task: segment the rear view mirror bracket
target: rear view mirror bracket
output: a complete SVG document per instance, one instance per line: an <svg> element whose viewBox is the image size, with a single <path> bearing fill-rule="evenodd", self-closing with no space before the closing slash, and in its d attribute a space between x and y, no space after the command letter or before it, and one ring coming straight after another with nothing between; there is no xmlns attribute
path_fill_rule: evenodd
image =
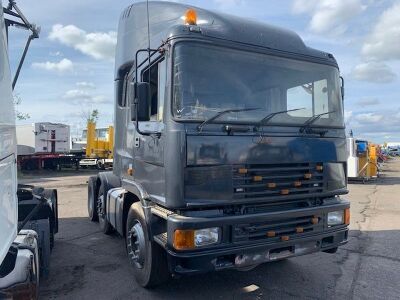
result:
<svg viewBox="0 0 400 300"><path fill-rule="evenodd" d="M139 127L139 121L149 121L151 108L150 107L151 102L150 100L151 88L149 82L137 82L137 81L132 84L134 85L133 92L134 92L133 103L131 107L131 113L132 121L135 121L135 127L137 132L142 135L160 137L162 133L158 132L149 132L141 131ZM160 52L160 49L147 49L140 49L136 51L135 58L135 80L139 79L138 78L138 69L147 61L150 65L151 57ZM138 54L144 52L148 54L148 59L139 64L138 63Z"/></svg>
<svg viewBox="0 0 400 300"><path fill-rule="evenodd" d="M344 79L341 75L340 77L341 83L341 88L340 86L341 91L341 95L343 102L344 100L344 91L345 93L344 86Z"/></svg>

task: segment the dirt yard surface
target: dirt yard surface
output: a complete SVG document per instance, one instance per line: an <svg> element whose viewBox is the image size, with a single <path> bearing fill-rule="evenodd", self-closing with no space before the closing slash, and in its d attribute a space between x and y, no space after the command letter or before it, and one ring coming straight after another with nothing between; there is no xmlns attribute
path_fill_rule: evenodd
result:
<svg viewBox="0 0 400 300"><path fill-rule="evenodd" d="M41 283L40 299L300 299L400 299L400 159L386 163L380 179L365 184L359 183L349 185L350 194L345 197L351 201L352 222L349 243L343 247L335 254L320 253L262 265L249 272L227 271L177 279L150 291L139 287L135 282L126 256L123 239L115 235L108 236L101 233L97 223L90 222L87 216L87 180L90 173L65 172L58 176L46 174L24 176L23 183L30 183L58 189L59 201L60 232L56 235L55 246L52 256L50 278Z"/></svg>

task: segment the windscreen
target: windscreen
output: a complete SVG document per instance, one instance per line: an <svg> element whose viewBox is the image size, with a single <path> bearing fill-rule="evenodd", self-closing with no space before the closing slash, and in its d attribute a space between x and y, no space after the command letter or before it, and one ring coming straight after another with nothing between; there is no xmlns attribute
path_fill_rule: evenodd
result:
<svg viewBox="0 0 400 300"><path fill-rule="evenodd" d="M251 123L258 122L270 114L287 110L299 110L278 114L268 121L272 124L302 124L310 118L319 114L326 113L312 125L325 126L343 126L343 110L340 92L339 75L338 69L332 66L304 61L245 51L194 42L181 42L174 47L173 112L175 117L184 120L205 120L226 109L238 109L253 108L257 110L225 114L214 122Z"/></svg>

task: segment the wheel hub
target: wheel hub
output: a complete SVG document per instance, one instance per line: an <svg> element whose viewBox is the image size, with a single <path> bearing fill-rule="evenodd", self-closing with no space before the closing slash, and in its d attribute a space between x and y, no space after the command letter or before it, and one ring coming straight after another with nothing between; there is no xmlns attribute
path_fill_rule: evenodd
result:
<svg viewBox="0 0 400 300"><path fill-rule="evenodd" d="M144 232L142 227L139 221L136 221L132 226L127 235L127 243L128 255L131 262L134 266L141 269L143 267L145 260L145 241Z"/></svg>

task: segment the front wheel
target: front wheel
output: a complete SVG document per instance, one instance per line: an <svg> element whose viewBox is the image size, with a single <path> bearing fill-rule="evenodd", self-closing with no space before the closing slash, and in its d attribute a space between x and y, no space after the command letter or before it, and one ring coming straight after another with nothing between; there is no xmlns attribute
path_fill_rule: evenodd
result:
<svg viewBox="0 0 400 300"><path fill-rule="evenodd" d="M153 240L149 235L147 224L145 220L143 209L140 202L135 202L130 208L127 219L126 228L126 246L129 260L133 268L136 281L143 287L149 288L164 283L170 278L170 274L168 270L167 259L165 251L156 243Z"/></svg>

